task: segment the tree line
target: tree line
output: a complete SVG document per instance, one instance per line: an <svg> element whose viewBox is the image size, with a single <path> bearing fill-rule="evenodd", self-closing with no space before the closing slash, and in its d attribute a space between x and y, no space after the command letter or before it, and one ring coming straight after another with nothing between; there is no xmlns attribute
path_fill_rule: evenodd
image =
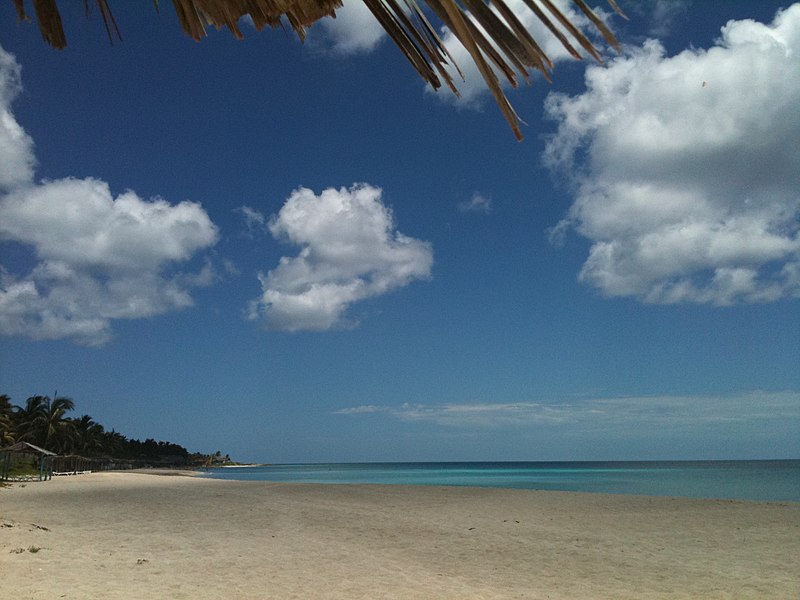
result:
<svg viewBox="0 0 800 600"><path fill-rule="evenodd" d="M109 430L86 414L79 417L67 416L76 408L72 399L54 394L53 398L38 395L29 397L22 406L13 405L8 395L4 394L0 396L0 448L20 442L26 442L60 455L77 455L89 458L109 458L155 464L209 465L230 462L229 456L223 457L219 451L213 454L191 453L184 447L175 443L163 441L130 439L113 429Z"/></svg>

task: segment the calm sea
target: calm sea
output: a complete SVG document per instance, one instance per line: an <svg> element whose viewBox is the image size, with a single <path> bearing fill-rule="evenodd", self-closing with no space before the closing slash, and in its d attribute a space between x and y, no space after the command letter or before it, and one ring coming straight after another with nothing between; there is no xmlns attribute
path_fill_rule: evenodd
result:
<svg viewBox="0 0 800 600"><path fill-rule="evenodd" d="M668 462L520 462L428 463L356 463L300 464L208 469L207 476L221 479L344 484L400 484L466 486L627 494L776 501L800 501L800 460L778 460L774 461L690 461Z"/></svg>

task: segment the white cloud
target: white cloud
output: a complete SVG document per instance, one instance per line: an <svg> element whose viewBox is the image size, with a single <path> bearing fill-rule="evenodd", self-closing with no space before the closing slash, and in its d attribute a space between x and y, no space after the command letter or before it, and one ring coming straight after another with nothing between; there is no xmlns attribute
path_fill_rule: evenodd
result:
<svg viewBox="0 0 800 600"><path fill-rule="evenodd" d="M312 36L318 31L324 32L324 38L317 43L325 43L333 53L341 55L350 55L362 52L371 52L386 35L384 30L363 1L351 0L344 0L342 8L336 10L336 18L325 18L318 22L318 28L312 28L309 40L313 42L318 39Z"/></svg>
<svg viewBox="0 0 800 600"><path fill-rule="evenodd" d="M345 408L334 411L334 414L344 414L348 415L363 414L367 414L381 412L385 412L388 410L386 408L373 405L359 405L361 406L351 407Z"/></svg>
<svg viewBox="0 0 800 600"><path fill-rule="evenodd" d="M538 426L573 431L630 431L642 427L661 430L676 428L684 430L693 428L737 423L750 425L769 422L800 421L800 393L792 391L780 392L753 391L724 396L663 396L619 397L592 399L574 399L558 402L419 404L405 404L399 407L391 407L370 405L337 410L334 414L355 415L370 413L384 413L393 418L409 422L430 422L441 426L472 429L517 426L525 427Z"/></svg>
<svg viewBox="0 0 800 600"><path fill-rule="evenodd" d="M0 334L27 336L34 339L70 338L82 344L101 345L111 337L111 320L142 318L185 307L192 303L190 288L211 284L216 276L208 263L197 273L173 272L174 265L190 260L195 253L214 244L218 231L200 205L186 201L174 206L161 199L146 201L129 191L114 198L106 183L92 178L80 179L68 178L34 184L32 142L17 124L8 104L19 89L19 68L12 56L0 49L0 157L12 162L0 162L0 186L8 191L0 200L0 242L21 244L30 248L35 257L36 264L25 273L8 265L0 265Z"/></svg>
<svg viewBox="0 0 800 600"><path fill-rule="evenodd" d="M198 274L168 273L171 265L189 260L196 252L216 243L217 232L204 210L197 203L185 202L173 206L160 199L144 201L130 191L114 198L106 183L92 179L64 179L23 188L9 194L0 201L0 239L33 246L38 262L29 273L18 275L4 271L0 285L0 332L9 335L24 335L37 339L72 338L83 344L102 344L110 339L110 321L114 319L133 319L151 316L192 305L189 289L211 283L215 277L208 263Z"/></svg>
<svg viewBox="0 0 800 600"><path fill-rule="evenodd" d="M657 36L664 36L670 31L675 20L686 13L692 0L653 0L652 5L652 11L650 17L651 24L650 31L650 35Z"/></svg>
<svg viewBox="0 0 800 600"><path fill-rule="evenodd" d="M14 56L0 47L0 192L32 181L35 162L33 151L33 141L16 120L10 109L12 102L22 90L20 75L21 69Z"/></svg>
<svg viewBox="0 0 800 600"><path fill-rule="evenodd" d="M252 236L257 233L266 233L268 230L267 218L259 211L247 206L242 206L234 210L243 215L247 229L248 235Z"/></svg>
<svg viewBox="0 0 800 600"><path fill-rule="evenodd" d="M586 92L574 98L552 93L547 102L548 113L560 123L557 133L548 143L545 161L574 181L577 196L567 218L554 229L557 235L572 227L593 243L579 278L610 296L630 296L652 303L700 302L721 305L739 302L761 302L800 296L800 151L800 79L786 74L800 72L800 4L795 4L766 25L749 20L728 22L716 46L708 50L689 50L668 58L659 43L651 40L604 67L591 66L586 73Z"/></svg>
<svg viewBox="0 0 800 600"><path fill-rule="evenodd" d="M476 191L468 201L464 201L458 204L459 211L464 212L476 212L485 214L489 214L492 209L492 200Z"/></svg>
<svg viewBox="0 0 800 600"><path fill-rule="evenodd" d="M283 257L277 267L265 275L258 274L263 292L261 297L250 304L249 313L250 319L262 319L266 328L290 331L309 330L320 331L346 324L345 313L352 303L384 294L418 279L429 277L432 265L432 251L429 243L408 237L396 231L392 213L381 201L381 189L365 184L359 184L347 189L326 189L318 196L308 189L300 188L293 192L277 215L270 220L269 228L273 236L301 247L297 257Z"/></svg>
<svg viewBox="0 0 800 600"><path fill-rule="evenodd" d="M635 3L626 3L624 9L633 22L644 23L648 35L659 38L668 35L673 28L676 21L685 16L693 0L640 0Z"/></svg>

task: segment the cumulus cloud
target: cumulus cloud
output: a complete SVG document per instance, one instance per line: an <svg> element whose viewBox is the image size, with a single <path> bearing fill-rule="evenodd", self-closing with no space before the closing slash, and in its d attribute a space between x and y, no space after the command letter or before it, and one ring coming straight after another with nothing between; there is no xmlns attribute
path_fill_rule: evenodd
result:
<svg viewBox="0 0 800 600"><path fill-rule="evenodd" d="M696 302L723 305L741 302L762 302L800 295L800 152L800 79L786 74L800 72L800 3L780 12L769 26L749 20L728 22L715 46L707 50L689 50L668 58L659 42L649 41L603 67L593 66L586 70L586 93L573 97L551 93L545 108L560 126L546 147L545 161L573 182L577 197L566 218L553 229L556 238L572 228L593 243L578 278L609 296L628 296L652 303Z"/></svg>
<svg viewBox="0 0 800 600"><path fill-rule="evenodd" d="M33 150L33 141L16 120L10 108L12 102L22 90L20 74L22 68L16 61L15 57L0 47L0 192L7 190L26 183L32 180L35 161Z"/></svg>
<svg viewBox="0 0 800 600"><path fill-rule="evenodd" d="M100 345L111 339L111 320L143 318L191 305L190 289L212 283L216 275L208 262L198 273L182 273L173 268L216 242L217 229L199 204L186 201L174 206L158 198L146 202L130 190L114 198L107 183L91 178L33 182L33 143L13 118L9 104L19 89L19 66L11 55L0 49L0 188L7 192L0 198L0 243L24 245L36 257L31 269L0 264L0 335L22 335L35 339L69 338L81 344Z"/></svg>
<svg viewBox="0 0 800 600"><path fill-rule="evenodd" d="M492 209L492 200L476 191L468 201L464 201L458 204L458 208L460 212L474 212L486 214L490 213Z"/></svg>
<svg viewBox="0 0 800 600"><path fill-rule="evenodd" d="M751 425L758 423L791 421L800 423L800 393L792 391L778 392L753 391L724 396L658 396L575 399L559 402L418 404L404 404L398 407L391 407L370 405L339 409L334 414L355 415L379 413L407 422L430 422L442 426L460 428L489 428L513 426L539 426L576 431L629 431L641 427L663 430L675 428L680 429L737 423Z"/></svg>
<svg viewBox="0 0 800 600"><path fill-rule="evenodd" d="M386 35L384 30L364 2L353 0L344 0L342 8L336 10L336 18L325 18L318 22L318 28L312 29L312 35L321 30L324 34L322 38L310 37L311 43L324 44L333 53L341 55L350 55L373 50Z"/></svg>
<svg viewBox="0 0 800 600"><path fill-rule="evenodd" d="M197 251L215 244L218 232L200 205L190 202L171 205L160 199L144 201L131 191L113 198L107 183L92 179L64 179L23 188L10 193L0 201L0 239L28 245L34 249L38 262L29 273L20 275L4 270L0 278L0 329L4 334L29 336L34 339L71 338L83 344L99 345L110 339L110 321L114 319L132 319L152 316L191 305L190 288L209 284L214 280L213 269L207 264L198 274L170 273L169 265L189 260Z"/></svg>
<svg viewBox="0 0 800 600"><path fill-rule="evenodd" d="M249 318L261 320L267 329L294 331L307 330L320 331L347 324L345 313L351 304L403 287L414 280L429 277L432 265L432 251L429 243L411 238L396 231L392 212L381 202L382 190L367 184L359 184L347 189L326 189L318 196L308 189L300 188L293 192L277 215L270 220L269 229L274 237L301 247L296 257L282 257L278 266L266 274L259 273L263 294L249 305Z"/></svg>

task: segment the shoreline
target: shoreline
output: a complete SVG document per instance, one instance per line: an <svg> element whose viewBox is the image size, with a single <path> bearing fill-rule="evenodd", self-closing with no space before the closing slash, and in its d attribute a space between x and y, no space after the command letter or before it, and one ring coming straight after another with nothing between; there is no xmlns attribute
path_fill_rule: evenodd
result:
<svg viewBox="0 0 800 600"><path fill-rule="evenodd" d="M493 490L519 492L528 492L536 494L563 494L583 496L603 496L646 499L662 499L667 500L759 504L773 504L783 506L800 506L800 500L768 499L768 500L741 498L682 496L676 495L638 494L619 492L605 492L499 487L488 485L459 485L416 483L392 483L330 482L232 479L207 477L205 468L196 469L176 468L145 468L120 471L113 471L109 473L127 473L160 476L175 476L196 478L200 480L259 485L268 485L336 487L363 487L410 488L423 488L477 490ZM110 472L86 472L77 475L101 474ZM9 481L9 483L30 483L27 481ZM245 466L270 466L268 465L241 465Z"/></svg>
<svg viewBox="0 0 800 600"><path fill-rule="evenodd" d="M783 506L796 506L800 509L800 500L732 498L722 497L701 497L676 495L638 494L619 492L604 492L525 488L498 487L491 485L477 485L413 483L385 483L333 482L232 479L208 477L206 468L143 468L114 471L103 471L79 473L77 475L100 475L111 473L148 475L170 477L187 477L207 481L217 481L223 483L262 485L330 487L365 487L408 488L412 489L421 488L475 490L492 490L518 492L529 492L535 494L561 494L583 496L602 496L647 499L755 504L773 504ZM30 483L32 481L16 481L10 480L9 484ZM272 466L268 464L256 464L252 465L241 465L241 467L262 466ZM36 480L32 480L33 483L41 483Z"/></svg>
<svg viewBox="0 0 800 600"><path fill-rule="evenodd" d="M231 469L242 468L265 467L274 466L268 463L242 463L240 464L235 464L213 465L206 467L199 467L202 469Z"/></svg>
<svg viewBox="0 0 800 600"><path fill-rule="evenodd" d="M192 471L177 474L150 469L139 472L105 472L0 488L0 563L4 591L11 597L126 598L541 598L562 599L645 598L797 598L800 582L800 503L718 500L487 488L354 484L275 483L200 478Z"/></svg>
<svg viewBox="0 0 800 600"><path fill-rule="evenodd" d="M247 475L235 468L201 469L202 476L236 480L337 484L383 484L473 487L507 489L550 490L707 499L733 499L774 502L800 502L800 459L691 461L577 461L555 462L381 463L319 463L291 465L272 464L249 469Z"/></svg>

